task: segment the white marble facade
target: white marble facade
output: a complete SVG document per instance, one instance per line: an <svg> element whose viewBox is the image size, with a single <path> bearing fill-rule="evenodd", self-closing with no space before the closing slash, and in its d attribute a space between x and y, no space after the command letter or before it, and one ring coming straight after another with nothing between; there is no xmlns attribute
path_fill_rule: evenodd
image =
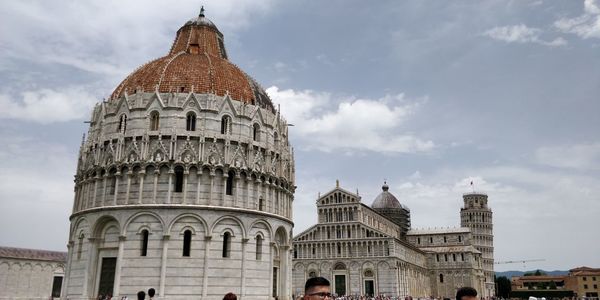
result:
<svg viewBox="0 0 600 300"><path fill-rule="evenodd" d="M333 292L339 295L384 295L398 297L444 297L453 298L458 288L464 286L471 286L483 292L486 287L484 274L482 253L478 250L470 227L435 229L411 229L405 234L404 228L405 222L395 223L398 218L387 218L376 210L362 203L359 195L340 188L338 183L337 188L317 198L318 223L293 238L293 292L298 295L303 293L304 282L310 277L321 276L330 280ZM403 207L396 203L391 203L389 207ZM388 186L384 184L382 193L387 193Z"/></svg>
<svg viewBox="0 0 600 300"><path fill-rule="evenodd" d="M81 146L69 240L68 264L63 296L69 299L90 299L108 291L114 296L135 295L139 290L156 289L161 299L220 299L226 292L233 292L243 299L289 299L291 287L290 256L294 183L294 161L288 140L286 123L276 112L232 99L229 95L221 97L210 94L178 93L142 93L123 97L117 101L99 103L93 111L89 133ZM189 235L189 255L184 254L185 234ZM190 128L189 115L194 115L195 128Z"/></svg>
<svg viewBox="0 0 600 300"><path fill-rule="evenodd" d="M63 259L54 259L50 260L46 258L40 259L25 257L3 257L0 253L0 299L5 300L11 300L26 299L30 300L39 299L58 299L60 296L60 288L63 280L65 267ZM34 252L49 252L43 251L24 249L16 249L19 251L23 250L29 253ZM64 252L62 257L64 259Z"/></svg>

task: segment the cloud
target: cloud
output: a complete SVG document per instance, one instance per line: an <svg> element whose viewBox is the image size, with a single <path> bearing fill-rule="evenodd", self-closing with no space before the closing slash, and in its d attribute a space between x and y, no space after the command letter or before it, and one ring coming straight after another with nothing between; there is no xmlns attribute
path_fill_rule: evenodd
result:
<svg viewBox="0 0 600 300"><path fill-rule="evenodd" d="M60 64L96 74L112 76L124 76L136 66L149 60L166 54L175 36L175 31L189 19L196 17L200 9L200 3L196 1L181 1L174 5L169 2L154 2L151 6L144 1L93 0L77 2L69 1L33 1L27 2L17 1L3 3L0 12L0 33L3 55L0 61L17 59L39 63ZM273 5L273 1L212 1L205 4L207 17L214 21L222 32L233 33L249 26L254 19L268 13Z"/></svg>
<svg viewBox="0 0 600 300"><path fill-rule="evenodd" d="M328 152L339 150L350 152L354 150L387 153L414 153L431 151L434 147L434 143L429 140L424 140L408 133L400 134L401 125L413 115L423 100L410 102L401 94L392 96L388 95L379 99L357 99L353 98L337 101L331 94L307 90L297 91L291 89L280 90L275 85L266 90L275 102L281 104L282 113L290 123L295 125L292 130L295 137L301 139L300 145L308 149L313 149Z"/></svg>
<svg viewBox="0 0 600 300"><path fill-rule="evenodd" d="M491 38L509 43L535 43L553 47L566 45L567 41L563 38L559 37L551 41L546 41L539 38L543 30L529 27L523 24L518 25L499 27L495 27L484 32L483 35Z"/></svg>
<svg viewBox="0 0 600 300"><path fill-rule="evenodd" d="M540 147L535 152L535 159L537 163L554 167L563 168L567 168L583 170L600 170L600 142L595 143L580 144L565 146Z"/></svg>
<svg viewBox="0 0 600 300"><path fill-rule="evenodd" d="M3 130L0 141L0 210L3 214L0 220L0 234L3 244L20 247L27 247L65 251L69 225L68 220L73 201L73 177L77 162L76 149L69 150L67 145L43 141L37 138L20 136ZM19 227L23 230L13 230ZM48 231L50 223L52 229Z"/></svg>
<svg viewBox="0 0 600 300"><path fill-rule="evenodd" d="M556 21L553 25L560 31L574 34L584 39L593 38L600 38L600 4L595 0L584 0L584 13L578 17L572 18L562 18Z"/></svg>
<svg viewBox="0 0 600 300"><path fill-rule="evenodd" d="M83 119L90 114L92 106L97 102L96 98L82 88L74 87L70 87L60 91L49 89L43 89L23 92L18 98L7 94L0 94L0 119L14 119L45 124Z"/></svg>

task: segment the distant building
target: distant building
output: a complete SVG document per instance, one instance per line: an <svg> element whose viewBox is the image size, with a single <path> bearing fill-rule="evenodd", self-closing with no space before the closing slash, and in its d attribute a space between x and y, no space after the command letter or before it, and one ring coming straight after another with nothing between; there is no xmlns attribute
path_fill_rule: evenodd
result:
<svg viewBox="0 0 600 300"><path fill-rule="evenodd" d="M16 248L0 247L0 299L47 299L60 298L67 254L66 252L61 252Z"/></svg>
<svg viewBox="0 0 600 300"><path fill-rule="evenodd" d="M574 292L576 296L581 297L599 297L600 293L600 268L579 267L570 270L566 280L566 287Z"/></svg>
<svg viewBox="0 0 600 300"><path fill-rule="evenodd" d="M482 252L476 249L472 231L469 227L442 229L410 229L410 209L403 205L390 193L387 184L382 185L383 190L370 207L362 203L359 195L340 188L338 182L335 188L317 199L318 223L299 234L293 240L293 292L299 294L303 292L303 284L309 277L322 276L332 281L332 291L339 295L377 295L425 297L453 297L459 287L471 286L482 292L482 296L493 296L493 289L487 292L482 259ZM491 225L491 217L485 220L485 226ZM465 199L465 209L471 208Z"/></svg>

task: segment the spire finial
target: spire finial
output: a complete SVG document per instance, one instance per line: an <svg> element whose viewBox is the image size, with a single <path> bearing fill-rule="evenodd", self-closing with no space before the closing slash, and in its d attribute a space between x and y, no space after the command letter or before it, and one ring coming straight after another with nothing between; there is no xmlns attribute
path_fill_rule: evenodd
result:
<svg viewBox="0 0 600 300"><path fill-rule="evenodd" d="M336 188L339 188L339 179L336 179Z"/></svg>
<svg viewBox="0 0 600 300"><path fill-rule="evenodd" d="M384 191L388 191L389 187L387 184L387 180L385 179L384 178L384 183L382 187L383 192Z"/></svg>
<svg viewBox="0 0 600 300"><path fill-rule="evenodd" d="M202 5L201 8L200 12L199 17L205 17L204 11L205 11L204 7Z"/></svg>

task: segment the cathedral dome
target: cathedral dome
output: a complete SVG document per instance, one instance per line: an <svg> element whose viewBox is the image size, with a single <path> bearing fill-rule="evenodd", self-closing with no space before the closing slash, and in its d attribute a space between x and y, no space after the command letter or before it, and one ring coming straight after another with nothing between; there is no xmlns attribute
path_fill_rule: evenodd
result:
<svg viewBox="0 0 600 300"><path fill-rule="evenodd" d="M375 199L372 205L371 205L373 209L387 209L402 208L402 206L395 196L388 191L389 190L389 186L384 181L384 185L382 187L383 192L379 194Z"/></svg>
<svg viewBox="0 0 600 300"><path fill-rule="evenodd" d="M181 93L201 93L214 94L221 96L228 94L235 100L256 105L274 111L274 106L264 89L252 78L228 60L223 40L223 36L214 23L204 16L204 9L199 16L185 23L178 31L170 51L167 55L144 64L124 79L117 87L111 95L111 99L117 99L127 94L133 94L138 92Z"/></svg>

